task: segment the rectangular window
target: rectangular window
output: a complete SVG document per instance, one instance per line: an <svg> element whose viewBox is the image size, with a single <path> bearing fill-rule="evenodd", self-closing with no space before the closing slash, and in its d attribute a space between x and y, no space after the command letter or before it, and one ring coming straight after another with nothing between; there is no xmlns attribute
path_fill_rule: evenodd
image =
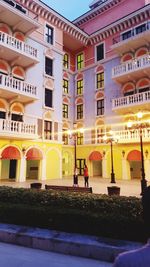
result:
<svg viewBox="0 0 150 267"><path fill-rule="evenodd" d="M125 40L131 37L132 35L132 31L130 30L122 34L122 40Z"/></svg>
<svg viewBox="0 0 150 267"><path fill-rule="evenodd" d="M104 99L101 99L97 101L97 116L102 115L104 115Z"/></svg>
<svg viewBox="0 0 150 267"><path fill-rule="evenodd" d="M0 119L5 119L6 117L6 112L2 111L0 111Z"/></svg>
<svg viewBox="0 0 150 267"><path fill-rule="evenodd" d="M51 108L52 108L52 103L53 91L49 89L46 89L45 87L45 106Z"/></svg>
<svg viewBox="0 0 150 267"><path fill-rule="evenodd" d="M79 70L83 68L84 67L83 54L83 53L79 54L77 56L77 70Z"/></svg>
<svg viewBox="0 0 150 267"><path fill-rule="evenodd" d="M50 76L53 76L53 60L47 57L45 59L45 73Z"/></svg>
<svg viewBox="0 0 150 267"><path fill-rule="evenodd" d="M135 28L136 35L137 34L139 34L145 31L146 31L146 24L143 24Z"/></svg>
<svg viewBox="0 0 150 267"><path fill-rule="evenodd" d="M77 119L82 119L83 117L83 104L79 104L81 105L77 105Z"/></svg>
<svg viewBox="0 0 150 267"><path fill-rule="evenodd" d="M46 25L46 33L45 34L47 43L51 44L52 45L53 45L53 41L54 29L48 25Z"/></svg>
<svg viewBox="0 0 150 267"><path fill-rule="evenodd" d="M103 59L104 59L104 44L103 43L101 44L96 47L97 57L97 61L99 61Z"/></svg>
<svg viewBox="0 0 150 267"><path fill-rule="evenodd" d="M82 95L83 93L83 80L78 80L77 83L77 95Z"/></svg>
<svg viewBox="0 0 150 267"><path fill-rule="evenodd" d="M67 104L63 104L63 118L68 118L68 105Z"/></svg>
<svg viewBox="0 0 150 267"><path fill-rule="evenodd" d="M64 145L68 145L68 134L66 133L66 129L63 129L62 142L63 140Z"/></svg>
<svg viewBox="0 0 150 267"><path fill-rule="evenodd" d="M97 80L96 87L97 89L104 88L104 72L100 72L102 73L98 73L97 76Z"/></svg>
<svg viewBox="0 0 150 267"><path fill-rule="evenodd" d="M69 84L68 80L64 79L63 80L63 93L68 94L69 88Z"/></svg>
<svg viewBox="0 0 150 267"><path fill-rule="evenodd" d="M77 145L82 145L83 143L83 133L78 132L77 135Z"/></svg>
<svg viewBox="0 0 150 267"><path fill-rule="evenodd" d="M69 67L69 58L68 54L65 54L63 60L63 67L68 69Z"/></svg>
<svg viewBox="0 0 150 267"><path fill-rule="evenodd" d="M52 122L50 121L46 121L45 119L44 124L44 138L48 140L51 140L52 138Z"/></svg>

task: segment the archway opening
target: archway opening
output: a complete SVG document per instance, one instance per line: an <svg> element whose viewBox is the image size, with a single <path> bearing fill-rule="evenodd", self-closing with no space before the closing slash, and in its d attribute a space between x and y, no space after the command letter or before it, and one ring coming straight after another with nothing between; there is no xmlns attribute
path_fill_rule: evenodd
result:
<svg viewBox="0 0 150 267"><path fill-rule="evenodd" d="M5 148L2 153L1 157L2 161L1 178L2 179L13 179L11 180L17 179L18 165L18 161L21 158L19 150L16 147L10 146L6 148Z"/></svg>
<svg viewBox="0 0 150 267"><path fill-rule="evenodd" d="M130 169L130 173L131 179L140 179L141 175L141 152L137 150L133 150L130 152L129 153L127 157L127 159L129 163Z"/></svg>
<svg viewBox="0 0 150 267"><path fill-rule="evenodd" d="M32 148L30 149L29 149L26 155L27 163L26 179L33 180L31 179L38 180L40 177L40 165L41 161L43 158L42 154L40 150L36 148Z"/></svg>
<svg viewBox="0 0 150 267"><path fill-rule="evenodd" d="M99 176L102 177L102 157L101 153L97 151L94 151L90 154L89 159L92 163L93 177Z"/></svg>

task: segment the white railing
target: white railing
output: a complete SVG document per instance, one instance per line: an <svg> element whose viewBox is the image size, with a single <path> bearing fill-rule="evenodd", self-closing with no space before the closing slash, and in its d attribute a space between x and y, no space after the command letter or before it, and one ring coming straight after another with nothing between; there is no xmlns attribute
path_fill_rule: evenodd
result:
<svg viewBox="0 0 150 267"><path fill-rule="evenodd" d="M123 75L128 74L132 72L134 72L138 70L144 69L145 68L150 67L150 55L144 55L146 56L136 58L136 59L125 62L120 65L117 66L112 69L112 78L113 78Z"/></svg>
<svg viewBox="0 0 150 267"><path fill-rule="evenodd" d="M138 104L150 103L150 91L146 91L146 92L139 93L123 97L119 97L119 98L112 99L112 109L122 108L123 107L132 106Z"/></svg>
<svg viewBox="0 0 150 267"><path fill-rule="evenodd" d="M29 95L33 97L33 96L37 96L37 87L33 85L29 84L25 82L14 78L8 75L0 74L0 87L1 87L8 90L8 89L14 92L19 93L19 92L21 93L29 96Z"/></svg>
<svg viewBox="0 0 150 267"><path fill-rule="evenodd" d="M1 46L2 44L11 49L16 50L21 53L22 53L35 59L39 58L38 57L38 54L37 49L34 48L24 42L19 40L12 36L0 31L0 42Z"/></svg>
<svg viewBox="0 0 150 267"><path fill-rule="evenodd" d="M0 132L1 134L4 133L20 134L23 135L21 134L32 135L37 135L37 128L36 124L25 123L23 122L15 121L4 119L0 119Z"/></svg>
<svg viewBox="0 0 150 267"><path fill-rule="evenodd" d="M115 131L115 134L118 138L118 142L132 142L137 141L135 142L140 142L140 136L139 129L129 129L131 130L127 130ZM150 128L144 128L143 127L142 132L143 141L149 141L150 139Z"/></svg>

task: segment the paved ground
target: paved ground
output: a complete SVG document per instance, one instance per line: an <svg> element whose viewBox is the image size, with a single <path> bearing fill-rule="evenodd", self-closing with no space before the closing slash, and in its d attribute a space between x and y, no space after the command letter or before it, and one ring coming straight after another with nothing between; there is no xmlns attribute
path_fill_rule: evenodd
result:
<svg viewBox="0 0 150 267"><path fill-rule="evenodd" d="M69 256L61 254L49 252L22 247L19 246L2 243L0 243L0 266L3 267L56 267L65 267L69 266L74 267L110 267L113 265L110 263L100 262L100 261L89 259L78 257L73 256Z"/></svg>
<svg viewBox="0 0 150 267"><path fill-rule="evenodd" d="M141 185L140 180L129 180L131 181L125 180L120 180L116 181L116 184L111 184L109 179L105 179L98 177L96 178L90 178L89 183L90 185L93 189L93 193L98 193L98 194L102 193L103 194L107 194L107 187L110 186L115 185L120 187L122 189L121 190L120 194L124 196L135 196L140 197L141 189ZM43 189L45 184L58 185L68 185L72 186L73 182L72 176L67 178L59 179L54 179L46 181L42 181L42 187ZM4 185L16 187L24 187L29 188L31 182L37 182L37 180L28 180L27 182L19 183L11 181L0 181L0 185ZM83 177L79 177L79 186L84 186L84 179ZM148 186L150 183L149 181Z"/></svg>

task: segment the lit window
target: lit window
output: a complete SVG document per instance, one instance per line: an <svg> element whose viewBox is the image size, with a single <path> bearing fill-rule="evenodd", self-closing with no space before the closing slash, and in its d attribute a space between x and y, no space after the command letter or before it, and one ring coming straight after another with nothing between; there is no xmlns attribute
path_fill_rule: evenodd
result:
<svg viewBox="0 0 150 267"><path fill-rule="evenodd" d="M83 104L79 104L81 105L77 105L77 119L82 119L83 117Z"/></svg>
<svg viewBox="0 0 150 267"><path fill-rule="evenodd" d="M97 89L104 88L104 72L100 72L102 73L98 73L96 76L96 87Z"/></svg>
<svg viewBox="0 0 150 267"><path fill-rule="evenodd" d="M84 67L83 54L83 53L79 54L77 56L77 69L79 70L83 68Z"/></svg>
<svg viewBox="0 0 150 267"><path fill-rule="evenodd" d="M68 80L64 79L63 80L63 93L68 94L69 88L69 84Z"/></svg>
<svg viewBox="0 0 150 267"><path fill-rule="evenodd" d="M52 44L53 44L53 41L54 29L48 25L46 25L46 33L45 34L47 43Z"/></svg>
<svg viewBox="0 0 150 267"><path fill-rule="evenodd" d="M104 99L99 99L101 100L97 100L97 116L102 115L104 115Z"/></svg>
<svg viewBox="0 0 150 267"><path fill-rule="evenodd" d="M104 44L103 43L101 44L96 47L97 57L97 61L99 61L103 59L104 59Z"/></svg>
<svg viewBox="0 0 150 267"><path fill-rule="evenodd" d="M49 89L46 89L45 87L45 106L51 108L52 108L52 103L53 91Z"/></svg>
<svg viewBox="0 0 150 267"><path fill-rule="evenodd" d="M68 134L66 133L66 129L63 129L62 142L63 140L64 145L68 145Z"/></svg>
<svg viewBox="0 0 150 267"><path fill-rule="evenodd" d="M83 80L78 80L77 83L77 95L82 95L83 93Z"/></svg>
<svg viewBox="0 0 150 267"><path fill-rule="evenodd" d="M50 121L46 121L45 119L44 124L44 138L48 140L51 140L52 138L52 122Z"/></svg>
<svg viewBox="0 0 150 267"><path fill-rule="evenodd" d="M83 133L79 132L77 134L77 145L82 145L83 143Z"/></svg>
<svg viewBox="0 0 150 267"><path fill-rule="evenodd" d="M67 68L68 70L69 66L69 58L68 54L65 54L63 60L63 64L64 68Z"/></svg>
<svg viewBox="0 0 150 267"><path fill-rule="evenodd" d="M63 118L68 118L68 105L67 104L63 104Z"/></svg>

